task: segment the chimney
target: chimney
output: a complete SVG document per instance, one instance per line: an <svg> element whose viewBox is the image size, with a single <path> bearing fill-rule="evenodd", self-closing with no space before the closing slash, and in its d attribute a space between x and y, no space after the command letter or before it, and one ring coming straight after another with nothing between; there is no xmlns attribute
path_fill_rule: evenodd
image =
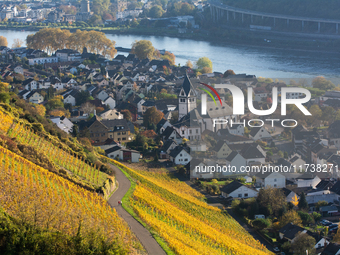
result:
<svg viewBox="0 0 340 255"><path fill-rule="evenodd" d="M96 110L94 110L94 116L96 116Z"/></svg>

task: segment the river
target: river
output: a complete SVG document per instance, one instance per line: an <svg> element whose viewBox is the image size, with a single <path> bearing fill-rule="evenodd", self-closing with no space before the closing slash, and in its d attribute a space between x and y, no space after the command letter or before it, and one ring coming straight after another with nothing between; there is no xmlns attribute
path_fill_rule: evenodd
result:
<svg viewBox="0 0 340 255"><path fill-rule="evenodd" d="M117 46L130 48L132 43L136 40L146 39L151 41L154 47L160 50L165 49L173 53L176 57L176 63L184 66L188 59L194 62L199 58L205 56L209 58L213 63L213 70L221 72L231 69L238 73L254 74L258 77L276 78L286 80L293 79L297 80L301 79L305 79L309 80L317 76L321 75L332 80L336 85L340 84L340 69L339 54L308 51L302 51L270 48L270 43L267 43L268 47L255 47L239 45L229 45L217 44L209 42L158 36L122 35L107 34L108 38L115 41ZM9 47L11 47L14 39L18 38L25 41L27 35L36 32L24 31L0 30L0 35L7 37Z"/></svg>

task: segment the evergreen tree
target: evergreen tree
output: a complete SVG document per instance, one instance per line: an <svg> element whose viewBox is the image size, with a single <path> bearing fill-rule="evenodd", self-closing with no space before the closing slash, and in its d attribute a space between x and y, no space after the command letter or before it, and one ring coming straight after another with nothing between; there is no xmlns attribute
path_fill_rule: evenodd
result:
<svg viewBox="0 0 340 255"><path fill-rule="evenodd" d="M306 198L304 192L302 192L298 205L299 209L306 209L307 211L308 207L308 204L306 200Z"/></svg>

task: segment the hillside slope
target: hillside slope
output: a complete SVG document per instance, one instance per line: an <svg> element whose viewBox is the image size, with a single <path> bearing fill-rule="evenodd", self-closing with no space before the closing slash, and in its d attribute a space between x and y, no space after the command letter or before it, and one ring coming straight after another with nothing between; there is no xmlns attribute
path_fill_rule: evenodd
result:
<svg viewBox="0 0 340 255"><path fill-rule="evenodd" d="M78 254L129 254L136 253L141 246L129 229L127 225L107 203L101 196L94 192L90 192L49 171L38 166L8 150L0 146L0 205L9 215L16 218L23 224L29 224L39 228L45 229L45 231L58 233L72 237L81 236L82 243L86 249ZM0 242L0 249L7 245ZM0 241L2 237L0 232ZM55 247L56 251L59 247Z"/></svg>
<svg viewBox="0 0 340 255"><path fill-rule="evenodd" d="M119 162L112 160L114 164L126 172L137 181L137 186L130 200L131 206L140 218L157 232L168 244L171 249L177 254L270 254L263 245L254 239L231 217L226 213L217 208L207 205L203 200L203 196L189 186L166 173L162 172L157 173L134 170L126 166Z"/></svg>

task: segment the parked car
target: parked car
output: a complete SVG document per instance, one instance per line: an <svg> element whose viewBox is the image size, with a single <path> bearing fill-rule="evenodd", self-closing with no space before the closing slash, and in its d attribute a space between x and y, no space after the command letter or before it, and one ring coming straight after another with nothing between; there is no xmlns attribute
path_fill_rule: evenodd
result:
<svg viewBox="0 0 340 255"><path fill-rule="evenodd" d="M279 252L280 251L278 247L274 247L273 249L275 252Z"/></svg>
<svg viewBox="0 0 340 255"><path fill-rule="evenodd" d="M327 222L322 225L327 226L333 225L332 224L332 222Z"/></svg>

